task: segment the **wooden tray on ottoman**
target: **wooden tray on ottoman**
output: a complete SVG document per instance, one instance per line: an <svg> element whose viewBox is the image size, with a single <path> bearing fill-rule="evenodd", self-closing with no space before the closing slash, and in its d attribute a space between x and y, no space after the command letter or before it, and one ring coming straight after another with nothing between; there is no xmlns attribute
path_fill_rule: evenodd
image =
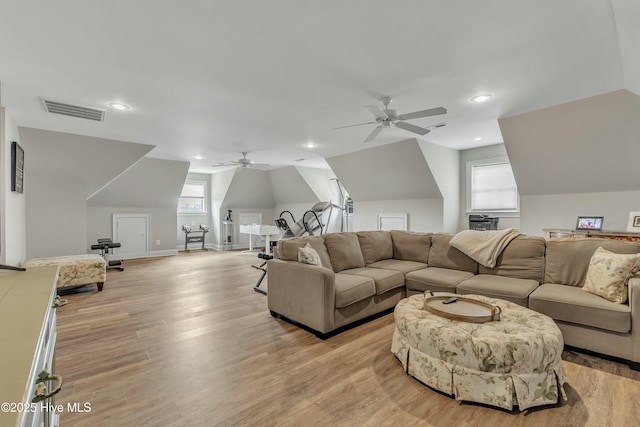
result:
<svg viewBox="0 0 640 427"><path fill-rule="evenodd" d="M473 299L456 296L457 300L453 303L443 305L442 301L449 299L452 295L442 296L434 296L431 291L424 292L424 309L434 314L448 319L473 323L483 323L491 321L499 321L502 310L499 306L495 306L479 301Z"/></svg>

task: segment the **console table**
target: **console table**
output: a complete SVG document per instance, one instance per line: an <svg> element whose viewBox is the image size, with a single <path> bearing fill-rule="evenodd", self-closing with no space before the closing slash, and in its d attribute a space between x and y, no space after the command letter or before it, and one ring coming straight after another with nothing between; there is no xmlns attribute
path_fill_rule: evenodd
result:
<svg viewBox="0 0 640 427"><path fill-rule="evenodd" d="M602 231L579 231L571 229L556 229L546 228L542 230L547 233L547 238L599 238L617 240L640 241L640 233L621 231L604 230Z"/></svg>
<svg viewBox="0 0 640 427"><path fill-rule="evenodd" d="M59 266L45 266L43 267L32 267L23 272L11 271L0 271L0 341L2 348L0 355L0 402L6 402L0 412L0 426L58 426L58 415L52 410L54 406L52 392L61 386L62 380L58 377L50 379L54 372L54 356L56 340L56 316L54 303ZM39 399L34 399L38 385L42 394ZM41 374L46 368L51 375ZM46 385L46 390L41 389Z"/></svg>
<svg viewBox="0 0 640 427"><path fill-rule="evenodd" d="M585 234L585 237L592 238L602 238L616 240L636 241L640 241L640 233L629 232L617 231L610 231L604 230L602 231L590 231Z"/></svg>

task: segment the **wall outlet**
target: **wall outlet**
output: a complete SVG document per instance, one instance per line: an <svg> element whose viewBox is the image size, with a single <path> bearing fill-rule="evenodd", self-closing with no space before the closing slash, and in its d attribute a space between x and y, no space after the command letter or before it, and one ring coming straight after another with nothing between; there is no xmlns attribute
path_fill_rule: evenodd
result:
<svg viewBox="0 0 640 427"><path fill-rule="evenodd" d="M160 245L161 244L161 240L156 240L156 245Z"/></svg>

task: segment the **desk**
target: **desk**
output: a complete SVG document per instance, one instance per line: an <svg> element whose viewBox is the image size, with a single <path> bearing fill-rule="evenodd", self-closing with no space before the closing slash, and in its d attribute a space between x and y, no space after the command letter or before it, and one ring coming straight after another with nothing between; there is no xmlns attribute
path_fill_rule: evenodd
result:
<svg viewBox="0 0 640 427"><path fill-rule="evenodd" d="M249 234L249 251L253 251L253 245L251 237L253 235L265 236L266 241L265 253L271 253L270 241L272 240L270 236L280 236L280 230L276 226L268 225L240 225L239 228L240 233Z"/></svg>

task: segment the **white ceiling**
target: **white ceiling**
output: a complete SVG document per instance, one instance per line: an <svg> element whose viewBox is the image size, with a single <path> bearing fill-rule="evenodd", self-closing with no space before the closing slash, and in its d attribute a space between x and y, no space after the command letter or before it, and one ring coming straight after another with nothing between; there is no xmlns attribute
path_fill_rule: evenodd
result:
<svg viewBox="0 0 640 427"><path fill-rule="evenodd" d="M251 1L173 0L99 1L75 0L0 0L0 101L17 125L155 145L149 157L190 161L192 172L212 172L211 164L238 159L244 150L255 163L326 167L325 158L418 136L399 129L385 129L373 143L362 144L373 125L330 131L333 127L371 121L372 115L361 106L375 104L383 94L393 97L392 107L403 113L444 105L449 114L410 121L422 127L445 121L448 125L418 139L458 149L503 142L496 119L625 88L640 94L640 2L629 0L485 0L398 0L393 2L368 0L255 0ZM45 113L40 97L109 109L103 123ZM493 93L493 98L485 104L472 104L468 99L479 93ZM132 106L128 112L110 110L107 104L118 101ZM302 146L311 140L319 146L310 151ZM193 160L196 153L207 159Z"/></svg>

